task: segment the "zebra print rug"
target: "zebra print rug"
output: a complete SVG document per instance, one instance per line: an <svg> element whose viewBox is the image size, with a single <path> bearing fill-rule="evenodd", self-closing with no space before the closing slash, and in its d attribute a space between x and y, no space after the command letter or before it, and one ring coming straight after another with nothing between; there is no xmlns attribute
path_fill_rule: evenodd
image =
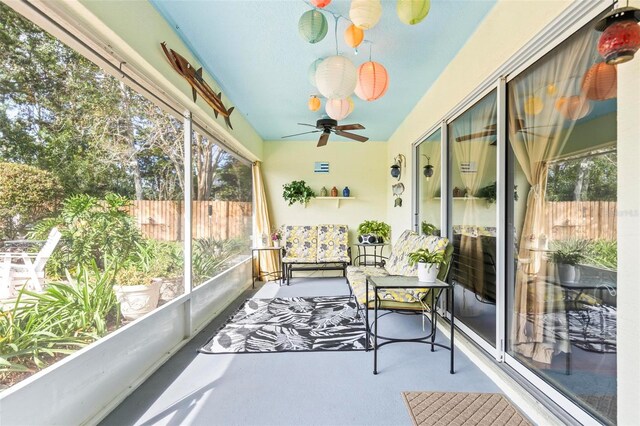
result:
<svg viewBox="0 0 640 426"><path fill-rule="evenodd" d="M304 351L336 351L365 350L365 323L359 314L355 301L346 295L337 297L304 297L265 299L248 299L228 321L198 352L209 354L279 352Z"/></svg>

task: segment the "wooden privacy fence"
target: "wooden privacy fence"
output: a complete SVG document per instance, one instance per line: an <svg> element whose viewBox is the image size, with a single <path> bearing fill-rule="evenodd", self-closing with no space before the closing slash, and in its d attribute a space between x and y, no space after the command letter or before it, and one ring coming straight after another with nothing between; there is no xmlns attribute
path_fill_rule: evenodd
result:
<svg viewBox="0 0 640 426"><path fill-rule="evenodd" d="M547 202L546 217L549 230L548 237L553 240L557 239L561 240L571 238L617 240L617 203L613 201L570 201L568 202Z"/></svg>
<svg viewBox="0 0 640 426"><path fill-rule="evenodd" d="M249 237L251 230L252 207L251 202L220 201L192 201L193 238L204 238L227 239ZM145 238L168 241L180 241L184 239L184 206L182 201L134 200L129 212L134 218Z"/></svg>

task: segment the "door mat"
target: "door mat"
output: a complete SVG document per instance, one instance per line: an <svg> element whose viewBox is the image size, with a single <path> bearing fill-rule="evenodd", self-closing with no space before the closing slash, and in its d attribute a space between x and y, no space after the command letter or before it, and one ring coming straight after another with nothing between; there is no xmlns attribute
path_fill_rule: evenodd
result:
<svg viewBox="0 0 640 426"><path fill-rule="evenodd" d="M508 399L501 394L491 393L430 392L403 392L402 394L415 426L460 426L464 425L495 426L528 426L532 425Z"/></svg>
<svg viewBox="0 0 640 426"><path fill-rule="evenodd" d="M336 297L304 297L265 299L248 299L228 321L198 352L208 354L241 353L332 351L365 350L366 332L365 324L360 315L354 298L346 296Z"/></svg>

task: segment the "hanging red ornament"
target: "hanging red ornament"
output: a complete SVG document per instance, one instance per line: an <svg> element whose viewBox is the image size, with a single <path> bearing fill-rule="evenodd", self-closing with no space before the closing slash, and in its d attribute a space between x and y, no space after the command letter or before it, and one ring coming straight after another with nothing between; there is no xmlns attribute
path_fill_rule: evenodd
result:
<svg viewBox="0 0 640 426"><path fill-rule="evenodd" d="M612 65L626 62L632 59L637 51L640 47L640 27L638 23L640 20L640 9L629 7L615 9L610 12L596 24L595 29L603 32L598 42L598 51L605 60L606 63Z"/></svg>

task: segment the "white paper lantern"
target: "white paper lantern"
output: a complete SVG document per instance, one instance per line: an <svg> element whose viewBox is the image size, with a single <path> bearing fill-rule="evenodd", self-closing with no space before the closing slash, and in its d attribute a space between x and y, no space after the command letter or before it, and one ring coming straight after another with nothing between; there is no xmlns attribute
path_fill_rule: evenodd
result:
<svg viewBox="0 0 640 426"><path fill-rule="evenodd" d="M349 97L344 99L328 99L325 106L325 110L328 116L335 120L340 121L347 117L353 110L353 100Z"/></svg>
<svg viewBox="0 0 640 426"><path fill-rule="evenodd" d="M324 60L324 58L320 58L320 59L315 60L310 66L308 70L308 79L312 86L317 87L316 80L316 73L318 65Z"/></svg>
<svg viewBox="0 0 640 426"><path fill-rule="evenodd" d="M335 55L327 58L318 65L316 73L316 82L319 92L328 99L342 99L347 97L352 94L356 86L357 80L357 75L356 68L350 60L340 55Z"/></svg>
<svg viewBox="0 0 640 426"><path fill-rule="evenodd" d="M352 0L349 15L350 19L354 25L364 30L368 30L374 27L380 20L382 12L382 8L380 0Z"/></svg>

